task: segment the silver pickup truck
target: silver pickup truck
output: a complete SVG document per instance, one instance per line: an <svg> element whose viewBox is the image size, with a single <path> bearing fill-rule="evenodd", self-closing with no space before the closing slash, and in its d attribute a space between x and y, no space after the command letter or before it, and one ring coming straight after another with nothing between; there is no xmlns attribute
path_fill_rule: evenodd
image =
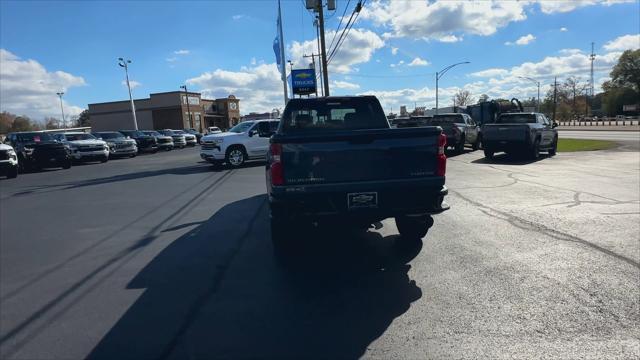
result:
<svg viewBox="0 0 640 360"><path fill-rule="evenodd" d="M556 128L558 123L550 121L544 114L538 113L504 113L499 116L495 123L482 125L484 156L489 159L493 158L494 154L501 151L511 154L525 154L532 159L538 159L540 151L547 151L550 156L556 155L557 150L558 136Z"/></svg>

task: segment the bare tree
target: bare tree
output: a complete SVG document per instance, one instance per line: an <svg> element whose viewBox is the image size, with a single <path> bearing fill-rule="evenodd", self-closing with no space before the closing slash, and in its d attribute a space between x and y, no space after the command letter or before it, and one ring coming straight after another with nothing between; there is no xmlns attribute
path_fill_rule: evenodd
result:
<svg viewBox="0 0 640 360"><path fill-rule="evenodd" d="M460 90L455 94L454 99L454 106L464 106L473 104L475 100L471 95L471 93L467 90Z"/></svg>

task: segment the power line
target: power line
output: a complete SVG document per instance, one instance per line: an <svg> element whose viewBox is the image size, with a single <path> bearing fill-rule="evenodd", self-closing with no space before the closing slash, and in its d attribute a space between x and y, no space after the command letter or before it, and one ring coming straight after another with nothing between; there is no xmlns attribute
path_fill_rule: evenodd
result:
<svg viewBox="0 0 640 360"><path fill-rule="evenodd" d="M334 42L335 39L340 29L340 27L343 21L347 10L349 6L351 0L348 0L348 1L345 7L342 15L340 19L340 20L330 44L329 47L330 48L333 46Z"/></svg>
<svg viewBox="0 0 640 360"><path fill-rule="evenodd" d="M336 45L329 55L328 64L332 60L337 53L339 49L346 39L351 29L355 23L364 4L366 0L362 1L359 1L353 11L349 20L345 26L341 35L338 39ZM355 14L355 19L354 17Z"/></svg>

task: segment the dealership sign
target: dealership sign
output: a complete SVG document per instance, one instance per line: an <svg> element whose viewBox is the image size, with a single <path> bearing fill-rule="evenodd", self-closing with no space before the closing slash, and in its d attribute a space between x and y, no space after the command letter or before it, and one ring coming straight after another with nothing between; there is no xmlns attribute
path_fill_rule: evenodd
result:
<svg viewBox="0 0 640 360"><path fill-rule="evenodd" d="M316 75L314 69L295 69L291 71L291 83L292 91L294 95L306 95L311 94L316 92Z"/></svg>

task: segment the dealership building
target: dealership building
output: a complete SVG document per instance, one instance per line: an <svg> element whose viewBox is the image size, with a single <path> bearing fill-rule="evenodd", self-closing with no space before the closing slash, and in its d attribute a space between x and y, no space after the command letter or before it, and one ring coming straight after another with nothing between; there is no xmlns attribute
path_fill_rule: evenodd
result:
<svg viewBox="0 0 640 360"><path fill-rule="evenodd" d="M227 129L237 124L240 120L239 99L232 95L225 98L213 99L203 99L200 93L179 91L154 93L145 99L134 99L138 129L178 129L193 128L201 132L206 131L207 127L214 126L223 129ZM109 131L134 129L130 100L98 103L88 105L92 131Z"/></svg>

